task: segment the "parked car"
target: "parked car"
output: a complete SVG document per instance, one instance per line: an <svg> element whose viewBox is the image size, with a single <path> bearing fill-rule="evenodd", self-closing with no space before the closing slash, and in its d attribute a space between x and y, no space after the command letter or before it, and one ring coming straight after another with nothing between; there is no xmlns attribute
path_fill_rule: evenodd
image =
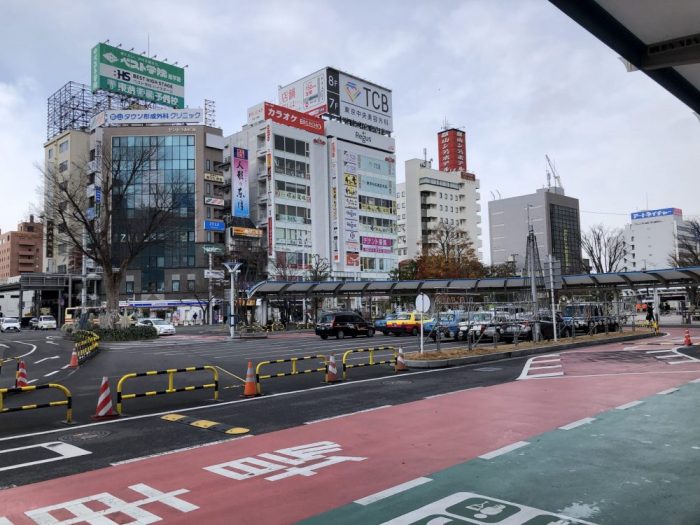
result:
<svg viewBox="0 0 700 525"><path fill-rule="evenodd" d="M36 317L32 317L29 321L28 325L30 329L37 329L37 327L39 319Z"/></svg>
<svg viewBox="0 0 700 525"><path fill-rule="evenodd" d="M438 313L437 319L432 319L428 321L424 322L424 333L429 335L434 342L439 338L447 338L458 339L459 331L459 323L468 320L469 315L467 312L459 311L455 312L450 311Z"/></svg>
<svg viewBox="0 0 700 525"><path fill-rule="evenodd" d="M176 331L175 327L170 323L164 320L155 318L144 318L146 319L141 319L137 322L137 326L150 326L156 329L159 336L164 335L174 335Z"/></svg>
<svg viewBox="0 0 700 525"><path fill-rule="evenodd" d="M487 340L491 340L495 338L500 339L501 325L505 322L510 320L510 316L505 314L490 310L482 311L470 312L467 320L462 321L458 323L458 339L467 340L471 335L472 341Z"/></svg>
<svg viewBox="0 0 700 525"><path fill-rule="evenodd" d="M614 331L618 329L618 320L607 312L603 305L595 303L577 303L564 306L562 315L565 325L576 332L589 333L605 332L606 328L610 331Z"/></svg>
<svg viewBox="0 0 700 525"><path fill-rule="evenodd" d="M21 331L20 322L18 318L10 317L5 317L0 319L0 331L3 333L10 331L14 331L19 332Z"/></svg>
<svg viewBox="0 0 700 525"><path fill-rule="evenodd" d="M340 312L326 313L322 314L315 328L315 333L324 340L331 336L341 339L348 335L355 337L359 335L365 335L368 337L373 337L375 332L374 327L357 313L350 311L345 312Z"/></svg>
<svg viewBox="0 0 700 525"><path fill-rule="evenodd" d="M420 331L421 321L421 317L423 324L431 319L427 316L418 312L404 312L402 313L398 313L396 319L387 322L387 329L392 335L399 336L404 334L408 334L416 336Z"/></svg>
<svg viewBox="0 0 700 525"><path fill-rule="evenodd" d="M56 329L57 325L56 319L50 315L45 316L40 316L36 324L36 328L41 330Z"/></svg>
<svg viewBox="0 0 700 525"><path fill-rule="evenodd" d="M391 320L395 320L398 314L387 314L384 318L375 320L374 325L375 331L381 331L384 335L388 335L389 332L387 328L387 322Z"/></svg>

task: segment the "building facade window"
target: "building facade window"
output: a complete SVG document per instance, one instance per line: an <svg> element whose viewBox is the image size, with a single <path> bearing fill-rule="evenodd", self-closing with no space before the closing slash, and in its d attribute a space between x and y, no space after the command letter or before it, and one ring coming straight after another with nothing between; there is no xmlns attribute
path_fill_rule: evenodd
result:
<svg viewBox="0 0 700 525"><path fill-rule="evenodd" d="M59 143L59 153L63 153L67 152L69 148L69 144L68 140Z"/></svg>
<svg viewBox="0 0 700 525"><path fill-rule="evenodd" d="M173 279L171 285L173 293L174 292L179 292L180 290L180 280L178 279Z"/></svg>
<svg viewBox="0 0 700 525"><path fill-rule="evenodd" d="M112 158L116 161L124 160L136 164L134 182L126 186L123 196L112 195L122 200L123 205L115 211L112 223L112 240L115 247L115 262L124 258L127 236L134 223L150 213L150 207L165 195L174 201L173 220L153 235L155 241L144 249L135 259L130 268L141 271L141 292L165 292L165 268L193 267L195 263L194 231L195 227L195 135L181 135L176 136L112 136ZM126 172L112 174L115 178L130 177L133 173Z"/></svg>
<svg viewBox="0 0 700 525"><path fill-rule="evenodd" d="M187 282L187 291L190 292L194 292L195 290L195 280L193 279L188 279Z"/></svg>

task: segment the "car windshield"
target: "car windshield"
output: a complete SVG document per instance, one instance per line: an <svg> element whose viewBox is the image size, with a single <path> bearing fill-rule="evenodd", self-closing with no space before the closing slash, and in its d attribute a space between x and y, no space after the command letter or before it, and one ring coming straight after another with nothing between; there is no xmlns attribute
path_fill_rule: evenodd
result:
<svg viewBox="0 0 700 525"><path fill-rule="evenodd" d="M384 318L388 321L389 320L393 320L397 319L397 314L389 314Z"/></svg>
<svg viewBox="0 0 700 525"><path fill-rule="evenodd" d="M409 313L401 313L403 314L398 314L396 318L398 320L410 320L411 316L411 314Z"/></svg>
<svg viewBox="0 0 700 525"><path fill-rule="evenodd" d="M42 316L40 319L43 321L53 321L55 320L53 316Z"/></svg>
<svg viewBox="0 0 700 525"><path fill-rule="evenodd" d="M152 319L150 320L153 325L163 325L168 324L164 321L159 319Z"/></svg>
<svg viewBox="0 0 700 525"><path fill-rule="evenodd" d="M331 323L333 320L333 316L332 314L329 314L322 316L319 322L322 323Z"/></svg>
<svg viewBox="0 0 700 525"><path fill-rule="evenodd" d="M453 313L440 313L438 317L440 321L452 321L456 318L455 317Z"/></svg>
<svg viewBox="0 0 700 525"><path fill-rule="evenodd" d="M472 320L478 322L486 322L491 321L493 317L492 314L485 312L481 312L483 313L474 313L472 316Z"/></svg>
<svg viewBox="0 0 700 525"><path fill-rule="evenodd" d="M18 323L18 319L16 318L11 318L7 317L9 318L5 318L3 322L7 324L8 323Z"/></svg>

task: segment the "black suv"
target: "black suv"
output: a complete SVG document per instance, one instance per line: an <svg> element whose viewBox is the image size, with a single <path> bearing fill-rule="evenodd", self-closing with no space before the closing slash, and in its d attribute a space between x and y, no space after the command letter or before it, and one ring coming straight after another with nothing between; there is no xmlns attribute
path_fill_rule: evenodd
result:
<svg viewBox="0 0 700 525"><path fill-rule="evenodd" d="M331 335L339 339L343 338L347 335L354 337L358 335L366 335L371 338L374 335L375 331L372 325L363 319L361 316L354 312L337 312L333 313L323 313L315 327L315 333L325 340Z"/></svg>

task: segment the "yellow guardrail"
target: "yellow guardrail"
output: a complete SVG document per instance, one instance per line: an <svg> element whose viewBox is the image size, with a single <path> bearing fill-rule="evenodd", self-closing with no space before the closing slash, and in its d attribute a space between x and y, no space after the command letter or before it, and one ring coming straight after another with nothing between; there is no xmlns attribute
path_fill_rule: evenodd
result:
<svg viewBox="0 0 700 525"><path fill-rule="evenodd" d="M72 424L72 396L70 390L63 385L50 383L48 384L27 386L23 387L7 388L0 388L0 413L4 413L53 407L60 406L66 406L66 417L65 424ZM40 404L32 404L15 407L6 408L4 405L4 395L10 393L25 393L45 389L58 389L66 396L65 400L56 401Z"/></svg>
<svg viewBox="0 0 700 525"><path fill-rule="evenodd" d="M326 372L326 365L327 361L326 356L320 355L316 355L312 356L308 356L291 358L265 361L258 363L255 370L255 377L257 394L261 394L261 380L266 379L312 373L319 372ZM260 369L264 366L283 363L292 363L292 368L291 372L283 372L265 375L260 375ZM297 361L322 360L325 365L321 368L298 370L297 367Z"/></svg>
<svg viewBox="0 0 700 525"><path fill-rule="evenodd" d="M82 363L99 350L99 344L100 338L95 332L87 331L88 335L80 341L75 341L74 348L78 357L78 362Z"/></svg>
<svg viewBox="0 0 700 525"><path fill-rule="evenodd" d="M141 397L145 397L204 389L214 389L214 400L218 400L219 392L219 378L218 371L214 366L208 366L192 367L135 373L127 374L121 377L117 385L117 413L122 415L122 404L123 400ZM151 376L164 375L168 374L168 385L165 390L155 391L149 391L141 393L135 393L123 394L122 389L125 381L132 378ZM201 385L195 385L177 388L174 387L174 374L179 373L193 372L205 370L212 371L214 382Z"/></svg>
<svg viewBox="0 0 700 525"><path fill-rule="evenodd" d="M368 366L374 366L386 364L390 364L395 365L398 354L398 348L391 346L381 346L379 347L375 347L355 349L345 351L342 358L343 376L344 381L347 377L347 369L352 368L356 368ZM365 363L351 364L347 364L348 356L354 353L369 353L369 362ZM375 352L379 352L382 351L392 351L393 355L392 359L386 360L375 361L374 356Z"/></svg>

